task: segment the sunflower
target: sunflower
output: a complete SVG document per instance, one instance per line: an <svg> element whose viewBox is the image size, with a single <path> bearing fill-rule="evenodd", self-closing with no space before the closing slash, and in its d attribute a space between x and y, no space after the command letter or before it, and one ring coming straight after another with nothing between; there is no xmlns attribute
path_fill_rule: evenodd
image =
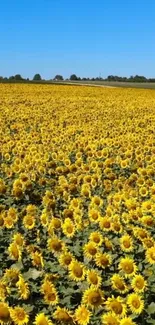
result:
<svg viewBox="0 0 155 325"><path fill-rule="evenodd" d="M101 233L96 231L97 232L91 232L89 239L90 241L95 243L97 246L101 246L103 241L103 238Z"/></svg>
<svg viewBox="0 0 155 325"><path fill-rule="evenodd" d="M72 316L69 310L65 308L63 308L57 307L56 311L53 314L53 318L58 321L61 322L65 323L69 323L71 322L72 324Z"/></svg>
<svg viewBox="0 0 155 325"><path fill-rule="evenodd" d="M53 236L53 237L48 239L47 246L48 246L48 250L52 252L52 253L56 253L57 254L62 252L64 248L64 242L57 237L58 236Z"/></svg>
<svg viewBox="0 0 155 325"><path fill-rule="evenodd" d="M154 263L155 265L155 246L152 247L147 249L146 252L146 259L149 263L153 265Z"/></svg>
<svg viewBox="0 0 155 325"><path fill-rule="evenodd" d="M99 275L97 271L93 270L88 270L87 273L87 280L89 284L93 287L97 288L101 286L102 280L101 276Z"/></svg>
<svg viewBox="0 0 155 325"><path fill-rule="evenodd" d="M75 226L73 222L72 222L70 218L66 218L62 226L63 233L67 236L65 237L72 238L74 236L75 232Z"/></svg>
<svg viewBox="0 0 155 325"><path fill-rule="evenodd" d="M109 313L104 313L101 318L102 322L103 325L118 325L120 324L119 321L118 317L114 314L113 315L110 311Z"/></svg>
<svg viewBox="0 0 155 325"><path fill-rule="evenodd" d="M21 251L19 247L15 242L14 242L10 244L8 248L8 250L10 257L14 260L20 260L21 258Z"/></svg>
<svg viewBox="0 0 155 325"><path fill-rule="evenodd" d="M80 305L75 311L75 319L79 325L87 325L89 323L91 315L91 313L84 305Z"/></svg>
<svg viewBox="0 0 155 325"><path fill-rule="evenodd" d="M8 229L12 229L14 226L14 221L11 216L7 216L6 218L5 216L4 223L5 227Z"/></svg>
<svg viewBox="0 0 155 325"><path fill-rule="evenodd" d="M47 227L49 222L49 216L45 211L41 214L40 219L41 224L43 227Z"/></svg>
<svg viewBox="0 0 155 325"><path fill-rule="evenodd" d="M6 269L4 275L4 281L10 285L15 285L19 279L20 274L18 269L12 268L8 269Z"/></svg>
<svg viewBox="0 0 155 325"><path fill-rule="evenodd" d="M79 281L83 281L85 277L86 272L85 269L84 265L81 263L75 260L72 260L72 261L69 266L69 275L72 280L79 282Z"/></svg>
<svg viewBox="0 0 155 325"><path fill-rule="evenodd" d="M4 227L5 223L3 213L1 213L0 216L0 229Z"/></svg>
<svg viewBox="0 0 155 325"><path fill-rule="evenodd" d="M28 285L24 280L22 276L19 276L19 279L17 283L16 282L16 286L17 286L20 297L20 299L27 300L30 294L29 287Z"/></svg>
<svg viewBox="0 0 155 325"><path fill-rule="evenodd" d="M61 220L59 218L53 217L52 218L50 222L49 227L51 227L51 229L54 229L52 230L57 231L61 229Z"/></svg>
<svg viewBox="0 0 155 325"><path fill-rule="evenodd" d="M58 295L56 290L53 284L53 283L48 280L44 280L44 281L41 287L41 290L40 290L43 295L44 295L44 299L45 303L52 305L53 305L57 304L59 299L58 300Z"/></svg>
<svg viewBox="0 0 155 325"><path fill-rule="evenodd" d="M94 196L93 198L92 196L91 202L92 206L94 206L101 207L103 204L103 200L98 196Z"/></svg>
<svg viewBox="0 0 155 325"><path fill-rule="evenodd" d="M120 238L120 244L122 251L127 252L131 252L133 249L133 242L131 237L127 234L123 236Z"/></svg>
<svg viewBox="0 0 155 325"><path fill-rule="evenodd" d="M111 221L110 217L106 216L104 217L100 217L99 222L100 229L103 231L110 231L111 229Z"/></svg>
<svg viewBox="0 0 155 325"><path fill-rule="evenodd" d="M103 293L100 289L96 288L90 288L86 290L83 295L82 299L82 303L87 306L93 308L95 308L101 306L103 302Z"/></svg>
<svg viewBox="0 0 155 325"><path fill-rule="evenodd" d="M133 259L132 258L124 257L126 258L122 258L119 264L119 269L124 273L125 277L132 277L134 274L135 276L135 274L137 270L137 266L135 264Z"/></svg>
<svg viewBox="0 0 155 325"><path fill-rule="evenodd" d="M7 296L10 292L8 291L10 291L6 284L4 280L0 280L0 301L5 301Z"/></svg>
<svg viewBox="0 0 155 325"><path fill-rule="evenodd" d="M13 240L18 246L23 247L25 242L24 239L24 238L21 233L15 233L13 237Z"/></svg>
<svg viewBox="0 0 155 325"><path fill-rule="evenodd" d="M123 299L119 296L118 295L116 299L113 295L111 298L109 297L106 302L106 306L107 310L113 313L118 317L122 317L126 315L127 310L126 305Z"/></svg>
<svg viewBox="0 0 155 325"><path fill-rule="evenodd" d="M44 313L40 313L38 314L37 314L35 318L34 325L53 325L52 321L50 319L49 321L48 315L47 317Z"/></svg>
<svg viewBox="0 0 155 325"><path fill-rule="evenodd" d="M0 324L2 324L2 325L10 322L10 310L8 304L3 302L0 302Z"/></svg>
<svg viewBox="0 0 155 325"><path fill-rule="evenodd" d="M99 253L96 255L95 262L97 266L102 268L105 269L105 268L110 266L112 262L112 259L110 255L106 253Z"/></svg>
<svg viewBox="0 0 155 325"><path fill-rule="evenodd" d="M28 323L29 321L29 316L24 309L25 308L19 307L21 306L17 306L15 307L10 309L10 314L11 318L15 324L20 325L24 325Z"/></svg>
<svg viewBox="0 0 155 325"><path fill-rule="evenodd" d="M141 314L144 308L144 302L138 294L134 293L130 294L127 297L127 303L130 308L132 312L133 313L137 314Z"/></svg>
<svg viewBox="0 0 155 325"><path fill-rule="evenodd" d="M98 223L98 222L100 218L100 212L96 209L91 209L93 208L89 209L88 216L91 222Z"/></svg>
<svg viewBox="0 0 155 325"><path fill-rule="evenodd" d="M66 251L64 252L60 255L58 260L59 260L60 265L64 267L64 268L68 268L73 259L73 256L70 252Z"/></svg>
<svg viewBox="0 0 155 325"><path fill-rule="evenodd" d="M119 325L137 325L137 323L136 323L129 317L125 317L121 319Z"/></svg>
<svg viewBox="0 0 155 325"><path fill-rule="evenodd" d="M43 259L42 254L37 251L36 251L31 254L32 260L33 267L34 266L43 268L44 267L44 263Z"/></svg>
<svg viewBox="0 0 155 325"><path fill-rule="evenodd" d="M27 204L26 210L27 214L34 216L36 215L37 211L37 206L33 204L29 204L28 206Z"/></svg>
<svg viewBox="0 0 155 325"><path fill-rule="evenodd" d="M139 274L140 275L136 275L132 280L131 285L133 289L136 293L140 293L144 291L146 289L147 285L147 283L143 276Z"/></svg>
<svg viewBox="0 0 155 325"><path fill-rule="evenodd" d="M141 222L144 226L149 227L153 227L154 225L154 220L152 216L148 215L147 216L143 216L141 219Z"/></svg>
<svg viewBox="0 0 155 325"><path fill-rule="evenodd" d="M123 294L128 291L128 289L125 283L123 278L118 274L114 274L111 278L112 285L114 289Z"/></svg>
<svg viewBox="0 0 155 325"><path fill-rule="evenodd" d="M142 243L144 248L147 249L152 247L155 246L155 242L154 242L153 238L149 237L145 239L144 239Z"/></svg>
<svg viewBox="0 0 155 325"><path fill-rule="evenodd" d="M85 255L88 259L92 259L95 258L96 255L98 251L98 249L97 245L93 242L87 242L89 243L85 244L83 248L84 252L84 257Z"/></svg>
<svg viewBox="0 0 155 325"><path fill-rule="evenodd" d="M113 232L117 234L122 232L123 228L120 222L118 221L114 221L113 223L112 221L111 228L113 231Z"/></svg>
<svg viewBox="0 0 155 325"><path fill-rule="evenodd" d="M23 219L23 224L26 229L30 230L34 228L35 226L35 221L36 221L34 216L32 215L25 215Z"/></svg>
<svg viewBox="0 0 155 325"><path fill-rule="evenodd" d="M58 296L57 292L55 288L53 288L52 292L48 293L49 294L44 295L44 299L45 303L50 305L54 305L58 304Z"/></svg>

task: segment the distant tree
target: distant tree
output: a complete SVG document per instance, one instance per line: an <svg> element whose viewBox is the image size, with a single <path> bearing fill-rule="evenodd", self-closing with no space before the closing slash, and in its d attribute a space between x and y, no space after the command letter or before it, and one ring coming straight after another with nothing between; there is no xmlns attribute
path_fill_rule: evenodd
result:
<svg viewBox="0 0 155 325"><path fill-rule="evenodd" d="M78 80L78 77L74 74L73 74L70 76L70 80L75 80L73 81Z"/></svg>
<svg viewBox="0 0 155 325"><path fill-rule="evenodd" d="M9 79L10 80L14 80L16 78L14 76L10 76Z"/></svg>
<svg viewBox="0 0 155 325"><path fill-rule="evenodd" d="M35 74L33 78L34 81L38 81L42 80L41 75L39 74Z"/></svg>
<svg viewBox="0 0 155 325"><path fill-rule="evenodd" d="M14 77L15 80L23 80L23 79L20 74L16 74Z"/></svg>
<svg viewBox="0 0 155 325"><path fill-rule="evenodd" d="M2 78L4 77L0 76L0 81L4 79Z"/></svg>
<svg viewBox="0 0 155 325"><path fill-rule="evenodd" d="M57 75L54 77L54 81L55 80L63 81L64 79L62 75Z"/></svg>

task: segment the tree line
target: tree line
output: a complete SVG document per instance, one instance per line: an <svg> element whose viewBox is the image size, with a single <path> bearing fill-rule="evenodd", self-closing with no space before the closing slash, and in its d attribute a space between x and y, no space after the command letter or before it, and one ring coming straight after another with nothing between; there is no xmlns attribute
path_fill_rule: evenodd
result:
<svg viewBox="0 0 155 325"><path fill-rule="evenodd" d="M23 78L20 74L13 75L15 76L10 76L9 78L0 76L0 82L14 82L19 81L17 82L40 81L62 81L66 80L75 81L100 81L119 82L155 82L155 78L147 78L143 76L141 76L137 75L133 76L128 77L130 78L111 75L110 74L107 78L97 77L93 78L89 78L83 77L84 78L79 77L75 74L72 74L69 78L65 79L64 78L62 75L57 74L53 79L47 80L43 79L39 73L38 73L34 75L33 79L25 78L27 79Z"/></svg>

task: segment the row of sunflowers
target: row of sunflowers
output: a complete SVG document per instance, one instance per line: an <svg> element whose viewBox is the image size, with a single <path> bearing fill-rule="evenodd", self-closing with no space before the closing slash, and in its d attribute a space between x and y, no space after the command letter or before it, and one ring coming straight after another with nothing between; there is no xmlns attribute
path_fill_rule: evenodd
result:
<svg viewBox="0 0 155 325"><path fill-rule="evenodd" d="M75 86L0 84L0 260L0 325L32 325L72 324L81 325L136 325L155 324L155 175L155 92L151 90L119 89Z"/></svg>

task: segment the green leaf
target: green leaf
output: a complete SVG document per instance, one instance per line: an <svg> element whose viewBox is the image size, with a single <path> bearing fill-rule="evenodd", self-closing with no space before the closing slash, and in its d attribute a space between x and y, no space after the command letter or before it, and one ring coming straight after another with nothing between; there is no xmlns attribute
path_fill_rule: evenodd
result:
<svg viewBox="0 0 155 325"><path fill-rule="evenodd" d="M28 272L24 273L23 276L25 280L31 279L35 280L42 275L43 272L42 271L38 271L38 270L34 268L30 268Z"/></svg>
<svg viewBox="0 0 155 325"><path fill-rule="evenodd" d="M153 301L149 306L147 310L147 313L150 314L154 314L155 312L155 304Z"/></svg>

